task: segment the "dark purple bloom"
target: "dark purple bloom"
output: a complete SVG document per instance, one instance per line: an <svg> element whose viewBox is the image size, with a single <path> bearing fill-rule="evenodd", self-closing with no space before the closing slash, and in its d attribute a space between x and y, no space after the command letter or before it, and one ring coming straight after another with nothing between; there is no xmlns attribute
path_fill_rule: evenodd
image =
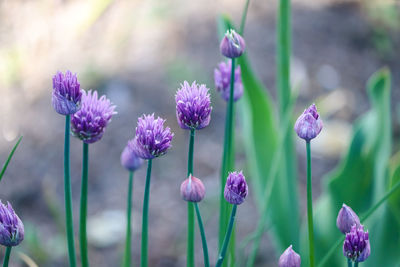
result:
<svg viewBox="0 0 400 267"><path fill-rule="evenodd" d="M215 86L217 90L221 95L225 101L229 101L230 95L230 90L231 72L232 64L229 60L228 63L223 62L219 63L218 68L214 69L214 74ZM243 86L241 78L241 71L240 66L235 67L234 90L234 101L237 101L243 94Z"/></svg>
<svg viewBox="0 0 400 267"><path fill-rule="evenodd" d="M220 44L220 50L223 55L229 58L236 58L238 57L244 52L245 48L245 42L243 38L237 33L232 29L229 29L225 34L225 35Z"/></svg>
<svg viewBox="0 0 400 267"><path fill-rule="evenodd" d="M248 186L245 179L244 175L240 172L232 172L228 175L224 191L224 196L226 200L227 201L232 204L238 205L244 202L245 199L248 193Z"/></svg>
<svg viewBox="0 0 400 267"><path fill-rule="evenodd" d="M175 96L176 104L176 114L178 122L181 128L186 129L201 129L209 125L210 120L212 107L211 106L210 96L208 93L208 88L204 84L200 85L193 82L191 86L186 80L180 87Z"/></svg>
<svg viewBox="0 0 400 267"><path fill-rule="evenodd" d="M164 128L164 124L165 120L159 117L156 119L154 118L154 114L150 115L144 115L138 119L136 130L136 137L127 144L140 157L144 159L152 159L164 155L171 146L171 142L173 135L169 127Z"/></svg>
<svg viewBox="0 0 400 267"><path fill-rule="evenodd" d="M123 151L121 155L120 162L121 160L121 165L130 171L134 171L140 168L143 163L143 159L138 156L129 146L126 146Z"/></svg>
<svg viewBox="0 0 400 267"><path fill-rule="evenodd" d="M186 201L193 202L199 202L204 198L205 194L205 188L201 180L191 175L187 179L182 182L180 189L181 194L182 198Z"/></svg>
<svg viewBox="0 0 400 267"><path fill-rule="evenodd" d="M298 254L292 249L292 245L290 245L283 253L280 257L278 265L280 267L300 267L301 263L301 259L299 254Z"/></svg>
<svg viewBox="0 0 400 267"><path fill-rule="evenodd" d="M88 91L87 93L83 92L82 98L81 109L72 116L71 123L71 130L73 134L84 142L89 144L97 141L101 139L108 124L111 120L113 114L117 113L114 111L115 107L105 95L104 95L99 98L97 91Z"/></svg>
<svg viewBox="0 0 400 267"><path fill-rule="evenodd" d="M358 227L361 225L358 217L354 211L348 206L344 204L343 205L338 214L336 224L339 230L344 234L348 233L350 232L353 225L355 225Z"/></svg>
<svg viewBox="0 0 400 267"><path fill-rule="evenodd" d="M298 136L303 139L307 141L307 142L314 138L321 132L323 125L323 123L317 111L315 104L313 104L303 112L297 120L295 124L294 128Z"/></svg>
<svg viewBox="0 0 400 267"><path fill-rule="evenodd" d="M53 77L53 82L52 103L53 107L59 114L66 115L74 114L76 112L80 109L80 104L82 95L82 91L78 82L76 74L72 74L70 71L66 71L65 75L61 72L58 71Z"/></svg>
<svg viewBox="0 0 400 267"><path fill-rule="evenodd" d="M350 232L346 234L346 237L343 246L343 252L346 257L354 262L362 262L366 260L369 256L371 251L368 231L364 232L364 228L362 225L358 227L355 225L353 225Z"/></svg>
<svg viewBox="0 0 400 267"><path fill-rule="evenodd" d="M10 203L7 202L7 206L0 201L0 244L6 246L16 246L21 243L24 238L24 226L22 222L13 209Z"/></svg>

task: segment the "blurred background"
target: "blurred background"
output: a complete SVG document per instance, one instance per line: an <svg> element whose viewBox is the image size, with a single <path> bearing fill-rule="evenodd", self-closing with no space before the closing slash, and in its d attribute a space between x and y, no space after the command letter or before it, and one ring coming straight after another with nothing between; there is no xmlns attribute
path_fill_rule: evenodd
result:
<svg viewBox="0 0 400 267"><path fill-rule="evenodd" d="M92 266L118 266L122 257L125 232L125 213L128 178L128 172L120 166L119 157L127 141L133 137L137 118L144 113L154 113L166 119L175 134L172 150L154 162L150 204L150 266L184 266L186 246L186 203L180 199L179 185L185 178L188 140L188 132L180 129L176 121L174 94L183 80L202 82L210 88L213 106L212 120L209 127L196 133L194 174L204 181L208 193L201 205L212 261L216 258L217 250L219 173L223 139L225 103L214 90L213 70L221 59L215 19L221 13L229 14L238 25L245 0L164 1L106 0L68 1L42 0L38 1L2 0L0 6L0 160L4 161L19 135L24 137L1 183L0 200L11 202L27 228L25 240L12 256L11 266L26 266L22 259L28 255L40 266L67 266L66 245L64 230L63 161L64 118L56 113L51 106L52 76L59 70L76 72L83 89L97 89L117 105L117 111L102 140L90 146L88 220L89 255ZM394 151L398 151L400 107L399 73L400 69L400 2L376 0L292 0L292 86L299 94L295 115L312 102L317 100L324 120L324 130L314 143L314 198L321 192L320 177L334 168L348 144L353 121L369 108L365 87L368 76L384 65L392 70L392 106L394 138ZM276 94L276 29L277 1L255 1L250 1L245 33L247 52L253 67L274 98ZM145 179L145 167L135 173L133 213L133 262L139 261L142 199ZM82 143L73 137L71 143L71 163L75 229L77 234L78 224ZM254 230L259 215L250 199L240 207L237 219L238 241ZM257 262L261 266L276 266L278 252L265 236ZM301 185L300 194L305 197L305 158L303 145L298 144L298 168ZM237 169L245 167L245 155L238 121L237 140ZM197 234L196 245L198 266L202 264L201 242Z"/></svg>

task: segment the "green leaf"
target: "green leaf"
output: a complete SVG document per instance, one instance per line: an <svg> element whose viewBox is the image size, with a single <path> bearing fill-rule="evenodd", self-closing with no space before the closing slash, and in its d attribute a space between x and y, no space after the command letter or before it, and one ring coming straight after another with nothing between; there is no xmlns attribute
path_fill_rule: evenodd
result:
<svg viewBox="0 0 400 267"><path fill-rule="evenodd" d="M18 140L17 142L12 149L5 163L4 164L2 169L0 173L0 181L1 181L4 174L12 157L13 157L14 153L16 150L23 137L21 136Z"/></svg>

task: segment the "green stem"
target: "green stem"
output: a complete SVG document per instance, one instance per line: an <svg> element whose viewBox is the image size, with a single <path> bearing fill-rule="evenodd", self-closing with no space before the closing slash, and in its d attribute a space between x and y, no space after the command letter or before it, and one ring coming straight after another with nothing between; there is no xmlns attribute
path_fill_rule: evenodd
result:
<svg viewBox="0 0 400 267"><path fill-rule="evenodd" d="M70 150L69 152L70 144L70 115L66 115L65 131L64 154L64 184L65 204L66 224L66 228L68 248L69 260L71 267L76 267L76 260L74 238L73 222L72 201L71 183L70 172Z"/></svg>
<svg viewBox="0 0 400 267"><path fill-rule="evenodd" d="M244 31L245 24L247 16L249 4L250 0L246 0L246 1L242 14L241 22L240 27L239 33L242 35L243 35Z"/></svg>
<svg viewBox="0 0 400 267"><path fill-rule="evenodd" d="M145 190L144 195L143 209L142 224L142 230L141 251L141 267L147 267L148 265L148 217L149 203L150 183L151 177L152 159L149 159L148 162Z"/></svg>
<svg viewBox="0 0 400 267"><path fill-rule="evenodd" d="M352 261L349 259L347 259L347 261L348 267L352 267Z"/></svg>
<svg viewBox="0 0 400 267"><path fill-rule="evenodd" d="M187 266L189 267L193 267L195 266L194 243L194 226L195 228L194 222L195 224L194 215L194 206L192 202L188 202L187 204L188 212L188 216L187 221L188 225L187 230L188 231L187 236ZM188 153L188 157L187 176L189 177L193 172L193 163L194 145L195 129L191 129L190 132L189 148Z"/></svg>
<svg viewBox="0 0 400 267"><path fill-rule="evenodd" d="M358 267L359 262L356 261L354 264L354 267Z"/></svg>
<svg viewBox="0 0 400 267"><path fill-rule="evenodd" d="M131 223L132 205L132 201L133 181L133 176L134 172L130 170L129 175L128 195L127 200L127 215L126 236L124 256L123 266L126 267L130 267L131 265Z"/></svg>
<svg viewBox="0 0 400 267"><path fill-rule="evenodd" d="M6 247L6 249L5 256L3 262L3 267L8 267L9 260L11 252L12 247L10 246Z"/></svg>
<svg viewBox="0 0 400 267"><path fill-rule="evenodd" d="M198 203L194 203L195 208L198 222L199 227L201 236L203 249L204 261L204 265L205 267L209 267L209 263L208 248L205 233L203 224L200 212L198 205Z"/></svg>
<svg viewBox="0 0 400 267"><path fill-rule="evenodd" d="M12 157L21 141L23 137L21 136L16 143L12 149L5 163L4 164L0 173L0 182L5 172Z"/></svg>
<svg viewBox="0 0 400 267"><path fill-rule="evenodd" d="M215 266L218 267L220 267L222 264L226 253L230 238L233 228L235 218L237 207L237 205L233 205L229 223L227 231L225 235L223 245L221 250L219 254L217 262Z"/></svg>
<svg viewBox="0 0 400 267"><path fill-rule="evenodd" d="M83 151L82 172L81 191L80 214L80 245L81 259L82 267L88 267L89 263L87 245L87 232L86 228L87 220L87 206L88 184L88 165L89 149L89 145L83 142Z"/></svg>
<svg viewBox="0 0 400 267"><path fill-rule="evenodd" d="M386 192L384 196L373 206L362 216L361 215L360 220L362 223L366 220L384 203L394 192L400 188L400 181L398 181L398 182L394 184L388 192ZM343 242L345 238L346 237L341 237L341 238L337 240L337 241L325 255L318 265L318 267L320 267L324 266L333 254L339 247Z"/></svg>
<svg viewBox="0 0 400 267"><path fill-rule="evenodd" d="M313 217L312 196L312 190L311 159L311 154L310 141L306 141L307 159L307 209L308 227L309 249L309 253L310 267L312 267L315 265L314 260L314 248Z"/></svg>

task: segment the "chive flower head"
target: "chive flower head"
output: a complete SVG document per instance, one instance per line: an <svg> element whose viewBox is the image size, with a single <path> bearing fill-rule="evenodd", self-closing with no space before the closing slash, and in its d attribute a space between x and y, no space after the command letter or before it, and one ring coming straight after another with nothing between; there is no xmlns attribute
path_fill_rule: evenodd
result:
<svg viewBox="0 0 400 267"><path fill-rule="evenodd" d="M314 139L321 131L323 127L323 123L317 111L315 104L313 104L308 108L300 115L295 124L294 128L298 136L308 142L312 139Z"/></svg>
<svg viewBox="0 0 400 267"><path fill-rule="evenodd" d="M80 104L82 95L82 91L80 88L80 84L77 79L77 74L72 74L69 70L64 74L59 71L53 76L52 105L56 112L63 115L68 115L73 114L80 109Z"/></svg>
<svg viewBox="0 0 400 267"><path fill-rule="evenodd" d="M99 98L97 91L92 92L91 90L86 93L84 90L82 96L81 109L72 116L71 121L71 130L72 134L83 141L83 142L88 144L93 143L101 139L109 122L111 121L112 115L116 114L115 109L115 104L114 106L108 98L104 95Z"/></svg>
<svg viewBox="0 0 400 267"><path fill-rule="evenodd" d="M139 157L131 147L127 146L126 145L121 155L120 162L121 160L121 165L130 171L134 171L140 168L143 163L143 159Z"/></svg>
<svg viewBox="0 0 400 267"><path fill-rule="evenodd" d="M232 62L228 60L228 63L222 62L218 64L218 68L214 69L214 76L215 86L217 90L225 101L229 101L230 95L231 68ZM240 99L243 94L243 86L241 78L241 71L240 66L235 67L234 86L234 101Z"/></svg>
<svg viewBox="0 0 400 267"><path fill-rule="evenodd" d="M21 243L24 238L24 226L22 222L13 209L10 203L7 202L7 205L4 205L0 200L0 244L8 247L12 246L16 246Z"/></svg>
<svg viewBox="0 0 400 267"><path fill-rule="evenodd" d="M361 226L359 218L355 212L348 206L344 203L338 214L336 224L339 230L344 234L348 233L350 232L353 225L357 225L355 226L357 227Z"/></svg>
<svg viewBox="0 0 400 267"><path fill-rule="evenodd" d="M171 141L174 135L171 131L169 127L164 127L165 120L159 117L156 120L153 113L152 115L144 115L138 119L135 138L128 143L128 146L140 157L144 159L152 159L164 155L171 146Z"/></svg>
<svg viewBox="0 0 400 267"><path fill-rule="evenodd" d="M220 50L222 54L226 57L231 58L236 58L240 56L241 56L245 49L245 42L243 38L237 33L232 29L229 29L225 34L225 35L220 44Z"/></svg>
<svg viewBox="0 0 400 267"><path fill-rule="evenodd" d="M244 202L245 199L248 193L248 186L247 184L244 176L241 170L241 172L233 172L229 173L224 190L224 196L226 200L227 201L232 204L238 205Z"/></svg>
<svg viewBox="0 0 400 267"><path fill-rule="evenodd" d="M350 232L346 234L346 237L343 246L343 252L346 257L354 262L362 262L366 260L369 256L371 251L368 231L364 232L364 228L362 225L358 227L355 225L353 225Z"/></svg>
<svg viewBox="0 0 400 267"><path fill-rule="evenodd" d="M181 183L180 192L183 199L184 200L190 202L199 202L204 198L205 194L205 189L204 185L201 180L191 175Z"/></svg>
<svg viewBox="0 0 400 267"><path fill-rule="evenodd" d="M283 253L280 257L279 260L278 266L281 267L300 267L301 265L301 260L300 255L295 252L292 248L292 245L290 245Z"/></svg>
<svg viewBox="0 0 400 267"><path fill-rule="evenodd" d="M182 129L201 129L205 127L209 124L211 116L212 107L211 106L210 96L208 92L210 90L203 84L198 84L194 81L191 86L186 80L180 87L175 96L176 106L176 115L178 123Z"/></svg>

